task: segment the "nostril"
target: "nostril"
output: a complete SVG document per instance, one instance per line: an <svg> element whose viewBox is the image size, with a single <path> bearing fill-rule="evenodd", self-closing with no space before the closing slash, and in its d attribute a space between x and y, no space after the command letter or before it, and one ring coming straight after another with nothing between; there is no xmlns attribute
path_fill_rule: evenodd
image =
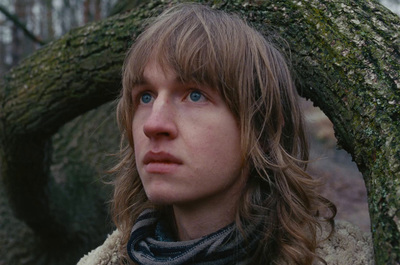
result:
<svg viewBox="0 0 400 265"><path fill-rule="evenodd" d="M148 138L158 138L162 137L167 138L174 138L177 133L177 129L175 124L174 121L167 119L150 119L152 118L148 119L144 125L143 129L145 134Z"/></svg>

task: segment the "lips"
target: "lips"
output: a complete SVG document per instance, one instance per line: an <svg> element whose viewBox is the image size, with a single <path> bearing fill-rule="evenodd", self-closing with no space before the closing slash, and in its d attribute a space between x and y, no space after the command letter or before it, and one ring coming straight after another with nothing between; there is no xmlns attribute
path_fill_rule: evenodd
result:
<svg viewBox="0 0 400 265"><path fill-rule="evenodd" d="M164 152L154 152L150 151L148 152L147 152L143 159L143 162L146 166L147 165L151 163L156 163L175 164L182 164L182 161L174 156L168 153Z"/></svg>
<svg viewBox="0 0 400 265"><path fill-rule="evenodd" d="M143 159L144 169L149 173L164 174L169 173L173 173L182 163L182 161L174 156L168 153L164 152L155 152L149 151L144 157Z"/></svg>

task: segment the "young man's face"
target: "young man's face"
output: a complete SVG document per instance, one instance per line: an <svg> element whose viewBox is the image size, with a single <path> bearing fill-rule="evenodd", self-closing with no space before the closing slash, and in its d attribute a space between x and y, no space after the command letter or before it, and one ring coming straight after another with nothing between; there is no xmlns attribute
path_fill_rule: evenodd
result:
<svg viewBox="0 0 400 265"><path fill-rule="evenodd" d="M163 71L156 62L150 61L145 68L143 76L144 82L134 87L132 96L135 107L132 125L135 156L138 171L146 193L151 201L158 204L179 205L187 205L191 203L235 201L246 183L241 173L242 163L241 159L240 132L237 122L217 91L208 87L198 86L194 84L182 83L172 71Z"/></svg>

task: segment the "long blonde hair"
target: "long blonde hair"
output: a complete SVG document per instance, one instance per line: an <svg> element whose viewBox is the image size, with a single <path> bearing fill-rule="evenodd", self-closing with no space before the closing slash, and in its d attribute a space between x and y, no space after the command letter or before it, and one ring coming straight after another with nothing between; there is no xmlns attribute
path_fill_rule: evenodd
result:
<svg viewBox="0 0 400 265"><path fill-rule="evenodd" d="M123 233L122 245L126 245L132 227L139 214L146 208L156 207L147 199L135 165L134 146L132 134L132 120L134 113L131 98L132 87L143 78L143 70L151 56L162 66L171 68L183 81L193 81L216 88L240 124L242 153L249 170L249 179L238 206L236 221L238 229L246 238L255 231L248 231L248 224L258 223L259 233L263 235L253 258L252 264L265 264L277 262L278 259L291 264L311 264L316 257L315 250L318 244L316 235L321 218L318 214L322 211L330 213L324 220L329 221L333 230L333 218L336 212L335 206L316 192L316 182L305 171L308 158L308 147L305 135L301 111L297 101L298 96L284 57L260 33L250 27L238 17L197 4L181 4L167 10L153 21L151 25L139 36L129 51L123 67L123 88L117 111L118 119L122 133L121 161L114 169L117 173L112 210L115 224Z"/></svg>

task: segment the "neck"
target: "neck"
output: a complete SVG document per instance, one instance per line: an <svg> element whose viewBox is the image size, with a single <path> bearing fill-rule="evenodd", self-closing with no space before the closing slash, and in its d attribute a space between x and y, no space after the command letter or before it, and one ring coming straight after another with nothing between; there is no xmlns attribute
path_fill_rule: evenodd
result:
<svg viewBox="0 0 400 265"><path fill-rule="evenodd" d="M177 236L180 241L185 241L199 238L212 233L228 225L234 221L237 206L237 202L231 199L230 204L212 204L204 205L204 202L200 203L203 205L197 205L192 203L189 205L173 205L173 211L175 220Z"/></svg>

